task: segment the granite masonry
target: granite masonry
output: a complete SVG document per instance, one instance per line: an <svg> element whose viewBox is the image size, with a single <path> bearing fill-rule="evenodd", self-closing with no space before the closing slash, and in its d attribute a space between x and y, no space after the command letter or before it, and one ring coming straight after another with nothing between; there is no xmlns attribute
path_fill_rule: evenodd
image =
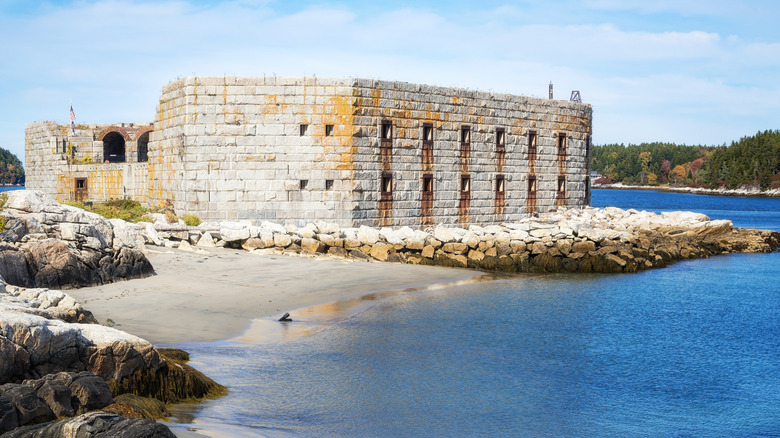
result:
<svg viewBox="0 0 780 438"><path fill-rule="evenodd" d="M588 166L592 113L588 104L414 84L360 79L253 77L187 77L164 86L153 124L77 125L75 131L54 122L35 122L26 127L27 187L53 194L60 200L102 201L113 198L132 198L152 207L170 204L177 214L194 214L205 220L264 220L301 225L320 219L344 226L408 226L419 228L439 223L462 226L510 221L562 207L579 207L589 204Z"/></svg>

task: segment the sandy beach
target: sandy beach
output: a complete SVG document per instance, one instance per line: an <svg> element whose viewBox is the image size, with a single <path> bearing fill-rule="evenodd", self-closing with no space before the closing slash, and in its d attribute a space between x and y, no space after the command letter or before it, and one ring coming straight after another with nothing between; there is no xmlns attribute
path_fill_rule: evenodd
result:
<svg viewBox="0 0 780 438"><path fill-rule="evenodd" d="M482 274L473 270L345 260L320 257L314 258L283 255L248 253L240 250L222 249L209 249L206 255L173 250L147 254L157 274L147 278L67 291L102 323L110 320L120 329L146 339L155 344L173 344L185 342L212 342L239 337L253 327L254 338L261 334L263 318L270 320L289 311L296 320L296 310L316 305L340 302L337 309L331 304L314 311L306 309L307 314L343 311L347 307L360 306L354 298L375 299L385 294L474 279Z"/></svg>

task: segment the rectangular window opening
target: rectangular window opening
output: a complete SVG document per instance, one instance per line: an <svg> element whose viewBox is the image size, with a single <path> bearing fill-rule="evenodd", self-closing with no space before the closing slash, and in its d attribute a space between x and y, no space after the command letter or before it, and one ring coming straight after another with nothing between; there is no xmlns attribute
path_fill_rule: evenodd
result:
<svg viewBox="0 0 780 438"><path fill-rule="evenodd" d="M333 135L334 125L330 124L326 124L325 127L325 136L331 136Z"/></svg>
<svg viewBox="0 0 780 438"><path fill-rule="evenodd" d="M433 141L433 126L429 124L427 124L423 126L423 142L428 143L434 142Z"/></svg>
<svg viewBox="0 0 780 438"><path fill-rule="evenodd" d="M528 152L529 158L535 157L535 156L537 152L537 132L535 131L529 131L528 134Z"/></svg>
<svg viewBox="0 0 780 438"><path fill-rule="evenodd" d="M428 174L424 175L423 176L423 192L427 194L429 194L433 192L433 179L432 175Z"/></svg>
<svg viewBox="0 0 780 438"><path fill-rule="evenodd" d="M496 131L496 150L499 152L503 152L505 149L506 144L505 141L506 141L505 130L502 128L497 128Z"/></svg>
<svg viewBox="0 0 780 438"><path fill-rule="evenodd" d="M381 139L384 140L392 140L392 123L389 121L383 121L381 125Z"/></svg>
<svg viewBox="0 0 780 438"><path fill-rule="evenodd" d="M381 178L381 192L383 196L387 195L392 193L392 175L388 174L383 174Z"/></svg>
<svg viewBox="0 0 780 438"><path fill-rule="evenodd" d="M466 175L462 175L464 176L461 176L461 192L464 193L469 193L470 191L470 176Z"/></svg>
<svg viewBox="0 0 780 438"><path fill-rule="evenodd" d="M529 176L528 181L528 193L531 194L535 194L536 192L536 177L534 176Z"/></svg>
<svg viewBox="0 0 780 438"><path fill-rule="evenodd" d="M82 189L86 188L86 178L76 178L75 182L76 184L76 188L78 189Z"/></svg>
<svg viewBox="0 0 780 438"><path fill-rule="evenodd" d="M469 144L470 142L470 133L471 131L469 126L462 126L461 129L460 135L460 139L461 143L465 144Z"/></svg>
<svg viewBox="0 0 780 438"><path fill-rule="evenodd" d="M301 124L300 127L300 136L305 136L307 133L308 128L308 124Z"/></svg>
<svg viewBox="0 0 780 438"><path fill-rule="evenodd" d="M304 190L306 189L308 184L308 180L300 180L299 183L299 188L300 190Z"/></svg>
<svg viewBox="0 0 780 438"><path fill-rule="evenodd" d="M559 176L558 179L558 193L565 193L565 177L563 176Z"/></svg>
<svg viewBox="0 0 780 438"><path fill-rule="evenodd" d="M328 180L325 180L325 190L331 190L333 187L334 180L330 179L326 179Z"/></svg>
<svg viewBox="0 0 780 438"><path fill-rule="evenodd" d="M504 175L497 175L496 178L496 193L499 194L503 194L505 191L505 179Z"/></svg>
<svg viewBox="0 0 780 438"><path fill-rule="evenodd" d="M565 157L566 153L566 134L562 133L558 133L558 154L559 158L561 157Z"/></svg>

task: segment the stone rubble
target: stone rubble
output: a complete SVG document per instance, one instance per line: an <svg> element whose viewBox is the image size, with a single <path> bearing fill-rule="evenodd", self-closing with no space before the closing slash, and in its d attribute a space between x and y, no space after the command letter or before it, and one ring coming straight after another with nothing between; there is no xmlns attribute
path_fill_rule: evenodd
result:
<svg viewBox="0 0 780 438"><path fill-rule="evenodd" d="M472 225L467 228L440 225L424 230L417 230L407 227L378 229L366 226L355 228L342 228L335 224L318 221L300 227L290 224L282 225L266 221L255 224L249 221L228 221L217 224L204 223L197 227L167 226L164 245L160 245L155 232L145 233L160 224L143 224L139 227L145 245L170 247L193 251L204 248L223 247L242 248L248 251L294 253L306 255L323 254L354 259L469 268L491 271L518 272L632 272L665 266L675 261L732 252L768 252L778 249L780 233L759 230L735 229L729 220L710 220L706 215L689 212L666 212L659 214L631 209L627 210L611 207L601 209L588 208L562 209L533 218L526 218L514 223L506 223L483 226Z"/></svg>

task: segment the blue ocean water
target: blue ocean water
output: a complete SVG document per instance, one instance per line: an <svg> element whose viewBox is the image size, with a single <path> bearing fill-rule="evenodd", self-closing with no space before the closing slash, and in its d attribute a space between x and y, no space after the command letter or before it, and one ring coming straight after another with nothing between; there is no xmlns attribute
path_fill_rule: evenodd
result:
<svg viewBox="0 0 780 438"><path fill-rule="evenodd" d="M626 436L676 436L685 437L780 436L780 253L747 255L739 254L682 262L663 269L633 274L523 275L429 292L401 294L312 335L284 343L260 345L229 343L183 345L206 374L231 387L229 396L180 411L177 421L197 430L231 436L524 436L535 437ZM595 190L592 204L651 210L692 210L734 219L736 225L778 229L780 207L775 200L758 198L707 198L667 193Z"/></svg>

